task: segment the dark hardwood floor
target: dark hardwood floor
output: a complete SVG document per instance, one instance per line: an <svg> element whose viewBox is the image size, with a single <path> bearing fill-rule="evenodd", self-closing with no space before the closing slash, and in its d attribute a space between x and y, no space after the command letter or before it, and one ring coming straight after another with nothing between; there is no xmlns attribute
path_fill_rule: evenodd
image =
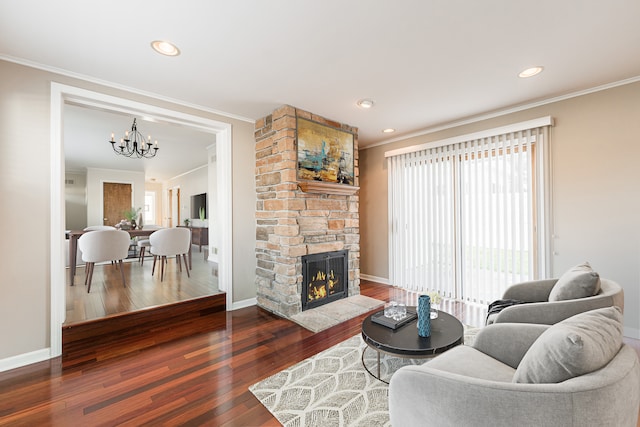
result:
<svg viewBox="0 0 640 427"><path fill-rule="evenodd" d="M181 327L194 327L194 335L151 346L141 346L142 337L131 339L124 337L103 350L111 356L89 360L73 356L32 365L0 374L0 425L31 426L128 426L151 425L271 426L279 424L248 390L250 385L285 368L359 333L363 315L316 334L257 307L250 307L230 312L215 312L188 320ZM484 316L482 307L444 301L440 308L458 317L463 323L480 326ZM388 301L392 290L388 286L362 281L361 294Z"/></svg>

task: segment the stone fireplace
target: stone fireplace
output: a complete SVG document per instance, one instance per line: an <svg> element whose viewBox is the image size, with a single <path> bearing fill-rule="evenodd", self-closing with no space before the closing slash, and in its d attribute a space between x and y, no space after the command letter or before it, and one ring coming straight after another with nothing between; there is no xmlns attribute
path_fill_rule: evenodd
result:
<svg viewBox="0 0 640 427"><path fill-rule="evenodd" d="M303 288L303 257L320 254L328 254L344 251L346 269L343 296L360 295L359 246L359 197L357 193L359 182L357 129L293 107L285 105L256 122L255 130L256 150L256 189L257 193L256 212L256 255L257 259L256 280L258 305L268 310L288 318L303 311ZM297 118L302 118L343 130L354 134L354 186L299 180L297 174ZM304 308L312 308L317 305L312 303Z"/></svg>

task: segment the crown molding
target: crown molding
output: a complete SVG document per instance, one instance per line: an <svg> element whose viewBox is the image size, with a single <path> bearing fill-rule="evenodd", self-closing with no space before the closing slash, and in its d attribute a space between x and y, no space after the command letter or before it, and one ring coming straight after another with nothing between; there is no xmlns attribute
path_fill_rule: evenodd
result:
<svg viewBox="0 0 640 427"><path fill-rule="evenodd" d="M202 169L207 168L208 168L208 164L203 164L205 165L199 166L197 167L170 178L166 180L168 182L179 178L190 174Z"/></svg>
<svg viewBox="0 0 640 427"><path fill-rule="evenodd" d="M162 101L168 102L185 107L195 109L209 113L245 122L254 124L256 120L249 118L218 110L213 109L203 106L168 97L151 92L144 91L134 88L85 75L23 59L0 54L0 59L9 62L73 78L100 85L114 89L121 90L143 96Z"/></svg>
<svg viewBox="0 0 640 427"><path fill-rule="evenodd" d="M423 130L407 134L379 142L359 148L360 151L416 137L430 134L445 130L486 120L534 108L541 106L574 98L605 90L638 82L640 81L640 76L630 78L610 83L579 91L517 106L505 109L483 114L436 126L427 128Z"/></svg>

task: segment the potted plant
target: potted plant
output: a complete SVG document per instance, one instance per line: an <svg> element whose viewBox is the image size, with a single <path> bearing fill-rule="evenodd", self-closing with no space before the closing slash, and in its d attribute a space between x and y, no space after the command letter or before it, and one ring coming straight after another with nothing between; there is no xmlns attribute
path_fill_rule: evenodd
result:
<svg viewBox="0 0 640 427"><path fill-rule="evenodd" d="M131 223L131 229L135 229L136 227L136 220L140 211L141 211L141 208L136 208L132 207L131 209L124 211L123 215L124 215L127 220Z"/></svg>
<svg viewBox="0 0 640 427"><path fill-rule="evenodd" d="M200 207L199 212L199 217L202 222L204 222L205 218L205 209L204 207Z"/></svg>
<svg viewBox="0 0 640 427"><path fill-rule="evenodd" d="M186 227L189 227L190 221L190 219L188 218L184 220L184 223Z"/></svg>

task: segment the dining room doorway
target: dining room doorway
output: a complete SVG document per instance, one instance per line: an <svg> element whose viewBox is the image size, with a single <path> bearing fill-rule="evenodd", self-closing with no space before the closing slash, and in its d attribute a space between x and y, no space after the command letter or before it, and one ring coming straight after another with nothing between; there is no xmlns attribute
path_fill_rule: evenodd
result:
<svg viewBox="0 0 640 427"><path fill-rule="evenodd" d="M168 202L169 206L168 210L169 214L168 221L168 227L175 227L180 226L181 219L180 212L180 207L181 203L180 196L180 188L178 187L168 188Z"/></svg>
<svg viewBox="0 0 640 427"><path fill-rule="evenodd" d="M229 310L233 305L232 271L233 267L232 216L232 163L231 124L176 111L63 84L51 82L51 122L52 126L51 173L52 178L51 201L51 276L50 357L56 357L62 354L62 327L66 314L65 284L66 280L64 241L58 237L65 234L65 218L64 179L65 173L63 136L64 124L64 107L71 105L148 117L152 119L210 133L216 141L216 156L220 165L217 169L216 178L219 212L219 219L216 230L219 234L218 243L218 289L226 292L226 305Z"/></svg>

